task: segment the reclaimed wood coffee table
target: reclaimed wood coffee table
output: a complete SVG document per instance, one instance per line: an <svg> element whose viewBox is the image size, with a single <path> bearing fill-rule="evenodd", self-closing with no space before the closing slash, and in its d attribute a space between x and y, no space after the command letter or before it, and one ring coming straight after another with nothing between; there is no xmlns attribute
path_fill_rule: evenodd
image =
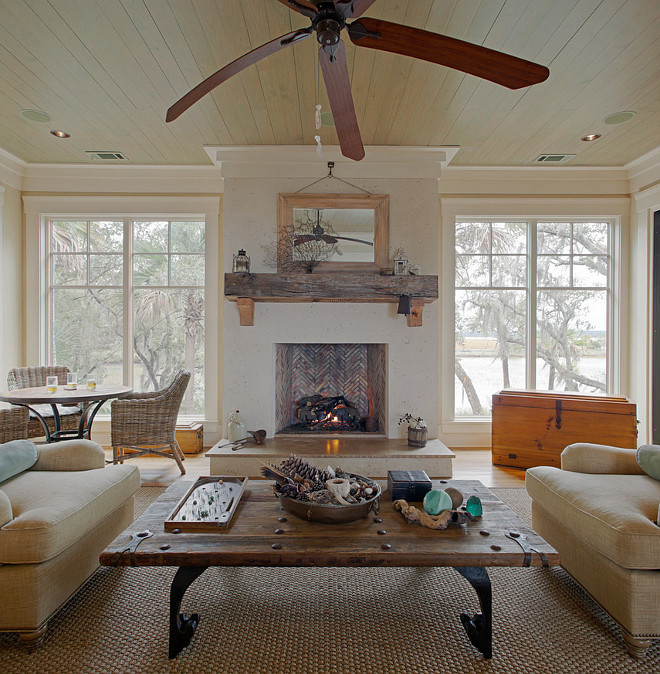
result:
<svg viewBox="0 0 660 674"><path fill-rule="evenodd" d="M480 604L480 611L472 615L462 614L461 621L472 644L488 659L492 654L492 589L487 567L506 566L554 566L559 564L559 554L479 481L434 481L434 487L456 487L467 498L474 493L481 499L484 511L482 519L467 524L438 531L411 524L395 509L384 484L380 512L347 524L325 524L305 521L281 509L270 481L250 480L229 525L216 533L164 531L164 522L193 484L189 481L177 481L102 552L100 562L107 566L179 566L172 582L170 593L169 657L173 658L189 644L200 620L199 614L183 615L178 611L187 588L210 566L354 567L453 567L475 588Z"/></svg>

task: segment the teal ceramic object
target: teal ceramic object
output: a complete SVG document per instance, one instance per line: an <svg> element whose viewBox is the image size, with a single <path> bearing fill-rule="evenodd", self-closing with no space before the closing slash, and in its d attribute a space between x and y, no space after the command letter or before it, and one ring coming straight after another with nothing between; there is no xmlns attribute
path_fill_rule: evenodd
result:
<svg viewBox="0 0 660 674"><path fill-rule="evenodd" d="M437 515L446 510L450 510L452 507L452 499L444 490L438 489L433 489L425 495L423 502L423 507L426 513L430 515Z"/></svg>
<svg viewBox="0 0 660 674"><path fill-rule="evenodd" d="M483 509L481 501L477 496L473 495L468 498L466 505L466 512L474 517L481 517L483 514Z"/></svg>

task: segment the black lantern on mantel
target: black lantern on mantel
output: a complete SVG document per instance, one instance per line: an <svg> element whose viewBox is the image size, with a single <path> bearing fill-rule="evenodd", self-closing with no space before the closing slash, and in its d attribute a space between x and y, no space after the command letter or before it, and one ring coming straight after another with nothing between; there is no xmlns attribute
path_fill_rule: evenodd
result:
<svg viewBox="0 0 660 674"><path fill-rule="evenodd" d="M250 273L250 257L246 255L246 251L242 249L238 250L238 254L233 256L233 267L232 269L234 273Z"/></svg>

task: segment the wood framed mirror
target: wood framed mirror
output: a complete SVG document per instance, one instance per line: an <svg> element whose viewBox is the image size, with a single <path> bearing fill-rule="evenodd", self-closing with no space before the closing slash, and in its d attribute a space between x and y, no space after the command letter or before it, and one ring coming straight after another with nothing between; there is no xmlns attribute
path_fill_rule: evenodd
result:
<svg viewBox="0 0 660 674"><path fill-rule="evenodd" d="M277 260L279 273L300 272L310 271L310 267L319 272L338 271L360 271L378 273L381 268L389 266L389 196L372 194L279 194L278 221Z"/></svg>

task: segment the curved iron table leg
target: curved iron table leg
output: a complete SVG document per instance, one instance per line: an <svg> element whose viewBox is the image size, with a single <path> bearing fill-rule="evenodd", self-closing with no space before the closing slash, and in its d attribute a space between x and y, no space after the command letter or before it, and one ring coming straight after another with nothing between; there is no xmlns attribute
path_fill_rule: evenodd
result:
<svg viewBox="0 0 660 674"><path fill-rule="evenodd" d="M84 431L84 437L91 438L91 429L93 421L96 415L102 406L108 400L99 400L89 416L87 422L86 428ZM83 411L81 418L81 422L87 416L89 409L93 407L94 403L90 403Z"/></svg>
<svg viewBox="0 0 660 674"><path fill-rule="evenodd" d="M53 440L76 439L91 439L91 429L94 418L102 405L107 401L104 399L102 400L82 403L81 415L78 426L77 432L72 430L61 430L60 414L55 410L57 432L51 433Z"/></svg>
<svg viewBox="0 0 660 674"><path fill-rule="evenodd" d="M492 588L486 567L454 567L476 590L480 603L481 613L477 613L472 617L464 613L459 616L470 641L483 655L487 659L492 658Z"/></svg>
<svg viewBox="0 0 660 674"><path fill-rule="evenodd" d="M43 426L45 431L46 442L49 443L52 441L51 437L51 433L47 423L45 419L38 411L34 409L29 405L24 403L17 403L11 403L18 406L26 407L29 411L33 412L35 416L39 419ZM56 430L58 430L59 426L59 412L56 418ZM55 405L50 405L54 408L55 408Z"/></svg>
<svg viewBox="0 0 660 674"><path fill-rule="evenodd" d="M187 589L208 567L179 567L172 582L170 593L170 618L169 641L169 658L173 659L189 644L199 623L200 617L197 613L187 616L179 612L182 599Z"/></svg>

